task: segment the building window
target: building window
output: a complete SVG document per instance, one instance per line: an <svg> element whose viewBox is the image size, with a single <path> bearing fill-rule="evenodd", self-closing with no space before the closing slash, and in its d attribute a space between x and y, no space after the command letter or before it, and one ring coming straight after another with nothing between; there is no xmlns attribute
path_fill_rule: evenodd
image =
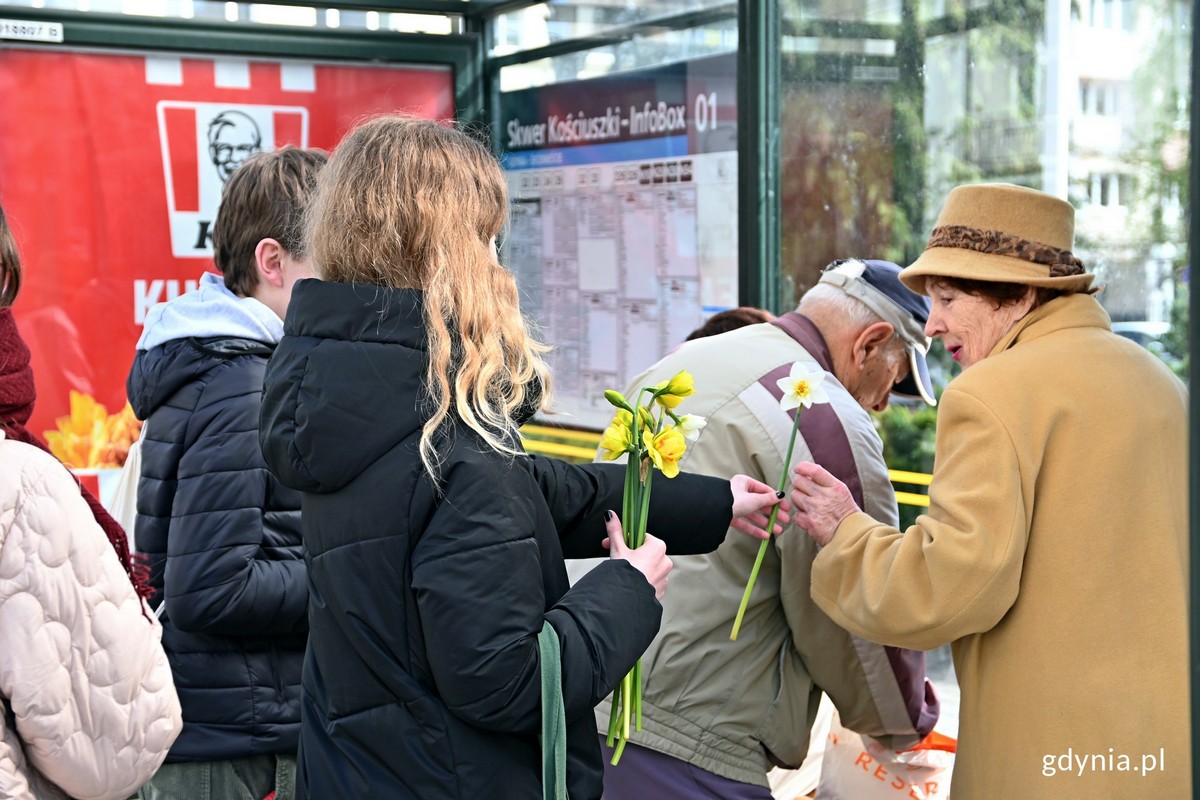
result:
<svg viewBox="0 0 1200 800"><path fill-rule="evenodd" d="M1080 110L1082 114L1090 114L1106 116L1116 116L1119 112L1119 88L1117 82L1084 79L1080 81Z"/></svg>
<svg viewBox="0 0 1200 800"><path fill-rule="evenodd" d="M1136 19L1136 0L1090 0L1089 6L1090 12L1090 25L1097 28L1120 29L1130 32L1134 30Z"/></svg>
<svg viewBox="0 0 1200 800"><path fill-rule="evenodd" d="M1133 199L1134 193L1134 178L1130 175L1120 175L1118 178L1118 189L1120 204L1126 206L1130 204Z"/></svg>
<svg viewBox="0 0 1200 800"><path fill-rule="evenodd" d="M1094 173L1089 176L1088 189L1088 202L1093 205L1099 205L1109 207L1119 207L1127 205L1132 200L1135 186L1133 176L1114 173Z"/></svg>

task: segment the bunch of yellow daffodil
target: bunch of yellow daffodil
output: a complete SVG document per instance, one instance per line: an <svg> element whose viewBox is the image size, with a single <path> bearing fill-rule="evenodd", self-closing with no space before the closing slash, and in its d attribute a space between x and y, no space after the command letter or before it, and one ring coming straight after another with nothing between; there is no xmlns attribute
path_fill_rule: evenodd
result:
<svg viewBox="0 0 1200 800"><path fill-rule="evenodd" d="M681 371L669 380L640 390L635 403L631 403L619 392L610 389L603 395L617 410L600 443L603 459L610 461L628 455L621 516L625 543L632 548L642 546L645 538L652 478L655 468L671 479L679 474L679 462L685 453L688 441L695 441L705 424L704 418L697 415L679 415L676 410L684 398L694 394L693 377L686 371ZM642 727L641 660L614 690L607 742L614 750L612 764L617 765L632 729L640 731Z"/></svg>

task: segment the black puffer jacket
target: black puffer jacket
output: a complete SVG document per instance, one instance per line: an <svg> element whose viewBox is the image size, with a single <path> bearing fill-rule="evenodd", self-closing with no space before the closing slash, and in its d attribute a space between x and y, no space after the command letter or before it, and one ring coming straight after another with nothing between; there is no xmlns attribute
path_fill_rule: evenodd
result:
<svg viewBox="0 0 1200 800"><path fill-rule="evenodd" d="M300 679L307 627L307 591L300 534L300 494L281 485L266 468L258 441L258 421L264 372L272 345L252 340L183 338L138 353L126 386L136 416L148 421L138 493L137 549L148 557L157 594L153 604L166 600L163 638L182 705L184 729L169 753L168 761L224 760L266 753L294 753L298 742Z"/></svg>
<svg viewBox="0 0 1200 800"><path fill-rule="evenodd" d="M306 491L304 526L310 581L310 640L303 687L304 716L298 771L299 797L417 799L540 798L540 670L536 636L547 619L561 638L568 737L568 786L572 800L590 800L601 795L602 769L593 709L632 666L658 630L661 609L647 580L626 561L605 561L570 589L562 557L602 556L603 511L619 508L625 467L608 464L582 467L538 457L498 455L461 425L441 439L443 495L436 492L418 455L426 351L418 291L299 281L287 317L287 331L268 367L261 428L265 458L285 483ZM733 501L726 481L690 476L656 482L649 528L678 553L712 550L725 538Z"/></svg>

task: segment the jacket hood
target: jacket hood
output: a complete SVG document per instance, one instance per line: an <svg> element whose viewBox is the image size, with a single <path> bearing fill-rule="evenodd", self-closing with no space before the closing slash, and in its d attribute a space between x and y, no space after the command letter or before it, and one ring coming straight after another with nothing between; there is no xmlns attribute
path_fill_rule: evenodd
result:
<svg viewBox="0 0 1200 800"><path fill-rule="evenodd" d="M258 355L269 357L282 335L283 323L267 306L252 298L240 298L225 287L221 276L206 272L201 278L199 288L165 303L157 304L148 312L126 388L128 398L137 417L145 420L182 386L195 380L217 363L241 355Z"/></svg>
<svg viewBox="0 0 1200 800"><path fill-rule="evenodd" d="M226 288L220 275L205 272L201 277L198 288L165 303L156 304L147 314L142 334L137 345L137 351L147 351L171 341L190 338L239 338L274 344L278 342L283 332L283 323L270 308L254 298L240 297Z"/></svg>
<svg viewBox="0 0 1200 800"><path fill-rule="evenodd" d="M296 283L287 316L284 337L267 368L260 432L267 463L286 485L307 491L333 491L347 484L389 450L408 440L415 453L425 415L421 411L427 350L420 291L306 279Z"/></svg>
<svg viewBox="0 0 1200 800"><path fill-rule="evenodd" d="M170 341L149 351L138 350L126 384L127 396L135 414L140 419L145 420L185 385L196 380L217 364L237 356L256 355L269 358L275 345L254 340L221 338L204 339L189 338Z"/></svg>

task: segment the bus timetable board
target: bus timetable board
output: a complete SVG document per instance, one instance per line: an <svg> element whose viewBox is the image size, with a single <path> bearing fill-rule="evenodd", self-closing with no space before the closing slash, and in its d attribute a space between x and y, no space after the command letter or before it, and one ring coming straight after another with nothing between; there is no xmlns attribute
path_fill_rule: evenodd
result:
<svg viewBox="0 0 1200 800"><path fill-rule="evenodd" d="M602 397L605 388L624 389L629 380L673 348L715 311L737 305L737 245L736 60L729 54L607 77L501 93L499 135L513 208L511 227L502 243L504 262L518 276L523 310L541 326L541 338L555 348L548 358L555 381L556 421L594 428L605 428L614 410Z"/></svg>
<svg viewBox="0 0 1200 800"><path fill-rule="evenodd" d="M147 310L195 286L202 272L211 269L211 228L225 179L247 154L288 144L331 150L358 118L395 109L437 120L454 116L454 79L448 67L341 64L153 53L105 53L7 47L0 50L0 199L21 250L24 267L22 290L13 311L32 352L39 399L29 429L41 435L69 410L69 390L91 395L114 414L125 404L125 382Z"/></svg>

